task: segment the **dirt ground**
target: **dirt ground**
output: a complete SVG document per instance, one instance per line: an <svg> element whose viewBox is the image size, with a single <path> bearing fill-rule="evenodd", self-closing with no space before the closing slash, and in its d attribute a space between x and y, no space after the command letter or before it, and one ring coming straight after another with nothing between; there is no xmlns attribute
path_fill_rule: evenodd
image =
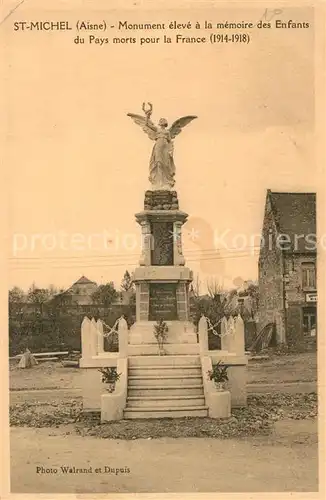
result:
<svg viewBox="0 0 326 500"><path fill-rule="evenodd" d="M267 360L257 362L249 361L248 367L247 378L248 384L270 384L293 383L298 381L303 382L311 382L317 380L317 356L316 352L308 352L306 353L294 354L283 356L275 356Z"/></svg>
<svg viewBox="0 0 326 500"><path fill-rule="evenodd" d="M275 422L275 430L272 435L233 439L191 438L170 438L123 440L103 439L88 435L77 435L72 425L48 428L11 427L11 493L102 493L213 492L275 492L279 491L314 492L318 489L318 465L317 422L314 418L305 420L283 419ZM63 402L80 396L80 370L64 367L58 363L43 363L30 370L20 370L12 366L10 372L11 404L36 401L45 403L50 400ZM275 357L269 360L248 363L248 392L312 392L316 390L317 362L315 353L300 354ZM90 473L62 473L60 466L91 468ZM57 473L37 473L37 467L57 469ZM117 473L111 469L124 469Z"/></svg>
<svg viewBox="0 0 326 500"><path fill-rule="evenodd" d="M273 384L277 385L281 383L308 382L317 380L317 358L316 353L305 353L283 356L276 356L268 360L256 362L250 361L248 365L248 384ZM80 369L66 368L59 363L46 362L39 365L30 370L17 369L17 364L12 364L10 371L10 390L29 389L76 389L81 388L81 384Z"/></svg>
<svg viewBox="0 0 326 500"><path fill-rule="evenodd" d="M55 429L11 428L11 493L119 493L196 492L316 492L318 488L317 433L316 420L290 421L276 421L274 436L219 440L203 438L182 438L178 439L164 438L152 440L143 439L128 441L101 439L75 436L69 426ZM93 469L88 473L62 473L61 466ZM57 469L57 473L37 473L37 467ZM126 472L117 473L111 469L122 469Z"/></svg>

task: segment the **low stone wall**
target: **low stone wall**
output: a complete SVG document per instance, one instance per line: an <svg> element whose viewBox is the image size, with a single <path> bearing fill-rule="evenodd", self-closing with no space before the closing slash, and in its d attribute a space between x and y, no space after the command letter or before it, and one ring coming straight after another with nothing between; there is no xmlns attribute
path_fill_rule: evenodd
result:
<svg viewBox="0 0 326 500"><path fill-rule="evenodd" d="M101 394L101 422L111 421L123 419L123 412L126 406L127 394L128 365L127 358L122 358L118 359L117 366L117 371L120 375L120 379L117 381L115 392L112 394Z"/></svg>
<svg viewBox="0 0 326 500"><path fill-rule="evenodd" d="M207 395L207 402L210 414L215 414L217 410L214 395L216 391L213 384L208 384L207 380L208 376L208 365L212 366L218 363L219 361L228 367L228 381L225 389L231 393L231 406L236 407L247 406L247 395L246 384L248 359L245 355L244 334L244 324L242 318L239 316L235 318L231 317L229 319L223 318L221 326L221 340L222 350L217 350L213 351L208 349L208 334L209 330L207 320L203 315L199 322L199 341L202 370L204 385Z"/></svg>
<svg viewBox="0 0 326 500"><path fill-rule="evenodd" d="M105 387L101 380L101 374L97 368L91 367L93 368L84 368L82 371L82 383L83 405L83 411L100 411L101 403L101 398L102 394L106 394Z"/></svg>
<svg viewBox="0 0 326 500"><path fill-rule="evenodd" d="M208 416L211 418L226 418L230 417L231 413L231 396L230 391L226 391L218 392L215 387L213 382L206 377L204 377L204 374L207 374L212 368L212 362L210 356L202 356L201 359L202 372L203 372L203 380L205 399L206 403L208 407Z"/></svg>
<svg viewBox="0 0 326 500"><path fill-rule="evenodd" d="M128 367L127 362L128 328L125 318L121 318L117 323L116 329L119 339L119 353L113 353L104 352L103 345L104 340L103 325L101 321L89 320L86 316L83 321L81 334L82 340L82 357L80 360L79 365L82 370L82 381L83 407L84 411L103 411L102 417L106 420L112 420L122 418L124 409L126 404L127 386L127 371ZM106 385L102 381L102 375L98 368L105 368L116 367L117 371L121 375L116 385L115 393L109 394L106 389Z"/></svg>

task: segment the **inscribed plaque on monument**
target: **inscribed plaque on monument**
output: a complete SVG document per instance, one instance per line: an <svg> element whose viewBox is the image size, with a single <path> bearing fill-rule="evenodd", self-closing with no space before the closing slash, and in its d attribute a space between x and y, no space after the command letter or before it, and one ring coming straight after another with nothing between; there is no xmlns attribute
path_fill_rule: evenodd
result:
<svg viewBox="0 0 326 500"><path fill-rule="evenodd" d="M177 320L177 309L176 288L176 284L160 283L152 283L150 286L149 309L149 321L156 321L160 319L167 320Z"/></svg>

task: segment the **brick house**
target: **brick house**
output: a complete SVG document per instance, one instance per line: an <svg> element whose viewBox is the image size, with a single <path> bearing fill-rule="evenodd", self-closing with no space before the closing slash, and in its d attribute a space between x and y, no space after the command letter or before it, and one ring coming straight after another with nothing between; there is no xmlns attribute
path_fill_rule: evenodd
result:
<svg viewBox="0 0 326 500"><path fill-rule="evenodd" d="M313 334L317 324L316 253L316 193L292 193L274 192L267 190L259 259L259 310L258 314L259 324L258 332L269 323L275 323L275 342L291 344L299 342Z"/></svg>

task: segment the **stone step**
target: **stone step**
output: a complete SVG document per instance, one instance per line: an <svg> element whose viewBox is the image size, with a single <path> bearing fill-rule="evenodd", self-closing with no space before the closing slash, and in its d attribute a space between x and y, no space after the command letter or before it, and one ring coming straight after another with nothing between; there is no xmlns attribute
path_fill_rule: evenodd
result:
<svg viewBox="0 0 326 500"><path fill-rule="evenodd" d="M127 397L127 403L126 410L133 408L142 408L142 409L155 406L155 408L162 407L167 407L172 408L176 407L180 408L182 407L197 406L201 407L205 405L205 399L203 395L201 396L159 396L137 397Z"/></svg>
<svg viewBox="0 0 326 500"><path fill-rule="evenodd" d="M193 365L200 366L200 357L193 355L168 355L164 356L152 355L145 356L132 356L128 357L128 364L129 368L137 366L149 366L180 365L184 366Z"/></svg>
<svg viewBox="0 0 326 500"><path fill-rule="evenodd" d="M175 356L180 355L180 356L193 355L199 355L199 343L174 343L172 344L165 344L164 347L167 356L171 356ZM143 356L145 357L150 356L154 356L164 358L165 356L158 356L158 346L154 344L132 344L128 343L128 356Z"/></svg>
<svg viewBox="0 0 326 500"><path fill-rule="evenodd" d="M148 419L171 418L198 417L208 417L208 410L206 406L190 406L188 407L174 408L164 407L156 408L158 407L136 408L130 408L124 411L124 419Z"/></svg>
<svg viewBox="0 0 326 500"><path fill-rule="evenodd" d="M196 385L190 385L184 386L180 385L162 386L136 386L128 387L128 397L131 396L145 397L150 396L194 396L203 395L203 384Z"/></svg>
<svg viewBox="0 0 326 500"><path fill-rule="evenodd" d="M145 386L160 386L163 384L168 386L175 385L182 385L182 386L202 384L202 376L192 375L186 376L174 375L158 376L154 376L128 376L128 388L138 386L136 387Z"/></svg>
<svg viewBox="0 0 326 500"><path fill-rule="evenodd" d="M168 335L177 332L183 331L190 332L195 332L196 330L195 325L190 321L186 321L174 320L170 321L168 320L164 322L168 325ZM131 326L130 332L136 331L140 331L145 334L149 333L153 337L155 342L156 342L154 335L154 330L157 323L156 321L138 321Z"/></svg>
<svg viewBox="0 0 326 500"><path fill-rule="evenodd" d="M178 328L179 329L169 330L169 331L165 341L165 345L174 344L192 344L197 343L198 339L197 335L194 330L195 329L189 330L191 329L186 330ZM132 328L130 331L128 340L130 345L148 344L151 345L156 346L156 350L158 350L158 346L157 341L153 333L153 330L147 331L143 327L139 327L135 329Z"/></svg>
<svg viewBox="0 0 326 500"><path fill-rule="evenodd" d="M133 367L129 368L128 372L128 376L146 376L148 375L160 377L162 375L177 375L182 376L194 375L201 376L201 366L178 365L171 365L153 366L149 365L147 366L143 366Z"/></svg>

